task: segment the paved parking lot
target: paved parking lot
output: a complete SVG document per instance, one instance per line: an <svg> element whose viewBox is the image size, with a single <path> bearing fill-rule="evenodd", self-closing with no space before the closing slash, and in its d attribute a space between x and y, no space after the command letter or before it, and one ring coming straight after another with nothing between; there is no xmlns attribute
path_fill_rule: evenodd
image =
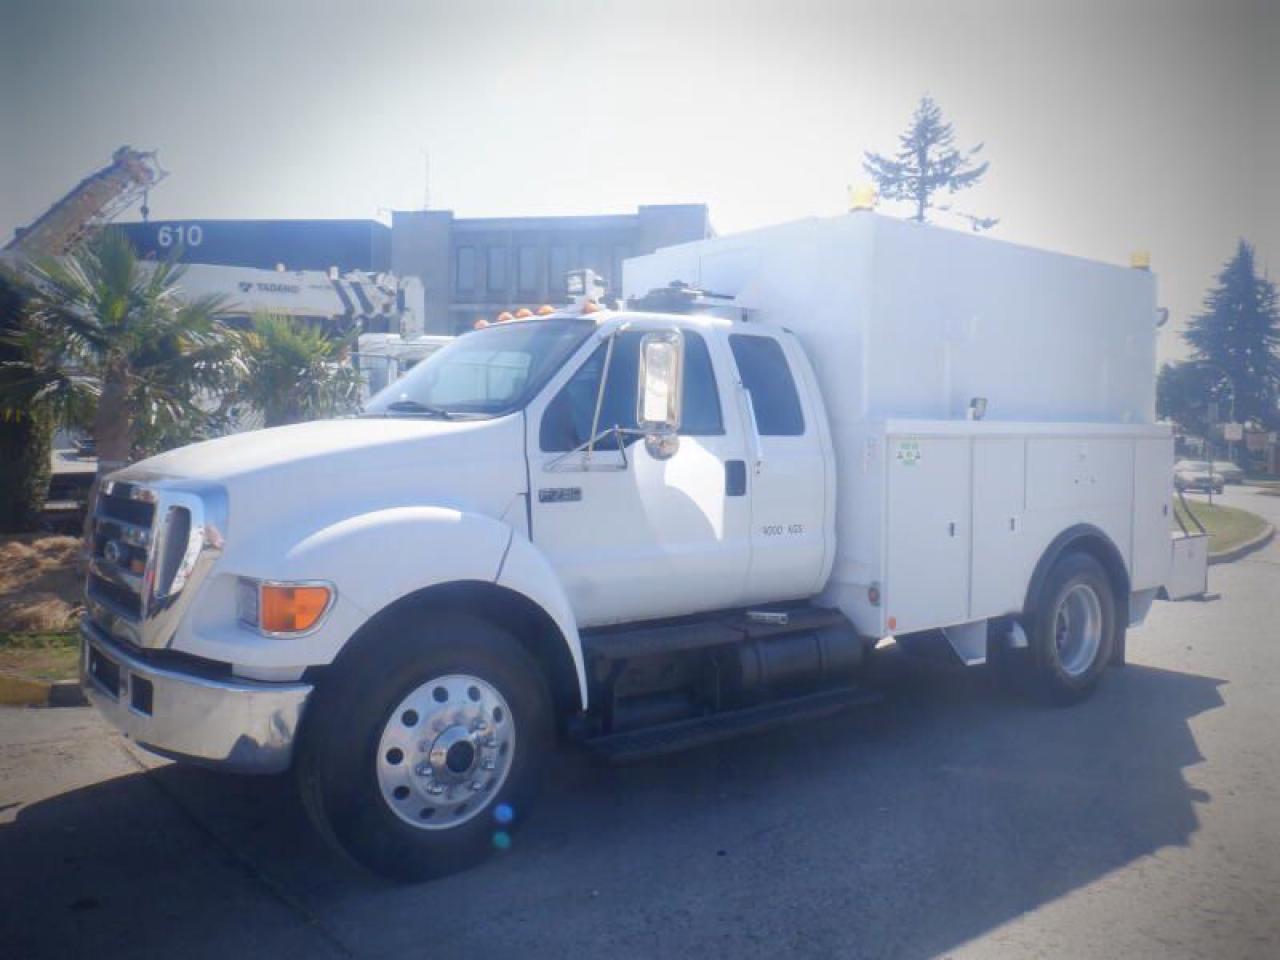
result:
<svg viewBox="0 0 1280 960"><path fill-rule="evenodd" d="M1096 698L1071 710L1040 710L996 690L985 674L886 662L890 695L883 704L816 725L788 729L631 768L600 768L571 753L558 759L542 806L510 850L471 873L417 887L391 887L331 858L307 828L287 780L232 777L165 764L127 746L86 709L0 710L0 957L29 957L593 957L1043 957L1280 957L1280 544L1210 572L1214 601L1157 605L1146 627L1130 635L1130 667L1111 672ZM1232 490L1225 498L1280 520L1280 500Z"/></svg>

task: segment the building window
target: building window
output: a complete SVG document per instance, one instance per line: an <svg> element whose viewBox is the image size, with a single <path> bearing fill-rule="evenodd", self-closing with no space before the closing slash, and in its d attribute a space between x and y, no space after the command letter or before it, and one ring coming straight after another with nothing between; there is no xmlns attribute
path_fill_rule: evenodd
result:
<svg viewBox="0 0 1280 960"><path fill-rule="evenodd" d="M579 263L575 266L590 269L598 275L603 275L601 260L600 248L593 244L584 244L579 249Z"/></svg>
<svg viewBox="0 0 1280 960"><path fill-rule="evenodd" d="M475 247L466 246L457 248L455 260L455 289L462 291L470 291L475 289L476 256Z"/></svg>
<svg viewBox="0 0 1280 960"><path fill-rule="evenodd" d="M613 248L608 283L609 289L617 293L621 293L622 289L623 270L622 265L624 261L632 256L630 245L615 245Z"/></svg>
<svg viewBox="0 0 1280 960"><path fill-rule="evenodd" d="M508 252L505 247L490 247L487 251L487 289L491 292L505 292L508 286L507 275L507 256Z"/></svg>
<svg viewBox="0 0 1280 960"><path fill-rule="evenodd" d="M549 251L549 288L552 294L564 295L566 291L566 275L571 268L569 260L569 247L561 245L553 245Z"/></svg>
<svg viewBox="0 0 1280 960"><path fill-rule="evenodd" d="M536 294L540 288L538 268L538 248L530 245L523 245L518 248L517 255L518 289L523 293Z"/></svg>

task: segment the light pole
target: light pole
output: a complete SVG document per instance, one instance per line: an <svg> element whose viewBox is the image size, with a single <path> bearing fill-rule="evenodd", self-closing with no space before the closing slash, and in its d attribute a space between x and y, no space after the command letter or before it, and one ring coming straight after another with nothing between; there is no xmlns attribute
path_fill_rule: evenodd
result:
<svg viewBox="0 0 1280 960"><path fill-rule="evenodd" d="M1196 365L1210 368L1220 373L1224 381L1231 391L1230 406L1230 423L1235 424L1235 416L1236 390L1234 382L1230 374L1221 366L1213 362L1202 360L1195 360ZM1228 438L1228 459L1234 463L1234 441Z"/></svg>

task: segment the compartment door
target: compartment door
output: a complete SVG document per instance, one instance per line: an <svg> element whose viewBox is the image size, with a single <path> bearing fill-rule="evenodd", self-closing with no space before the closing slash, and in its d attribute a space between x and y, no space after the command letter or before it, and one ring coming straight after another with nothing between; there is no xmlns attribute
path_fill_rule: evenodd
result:
<svg viewBox="0 0 1280 960"><path fill-rule="evenodd" d="M1141 438L1135 441L1134 495L1131 558L1131 583L1134 591L1165 585L1171 561L1169 541L1173 520L1171 516L1173 451L1171 437Z"/></svg>
<svg viewBox="0 0 1280 960"><path fill-rule="evenodd" d="M888 523L886 533L887 575L881 591L890 633L901 633L962 623L969 619L971 446L969 437L946 437L895 435L888 437L887 464Z"/></svg>

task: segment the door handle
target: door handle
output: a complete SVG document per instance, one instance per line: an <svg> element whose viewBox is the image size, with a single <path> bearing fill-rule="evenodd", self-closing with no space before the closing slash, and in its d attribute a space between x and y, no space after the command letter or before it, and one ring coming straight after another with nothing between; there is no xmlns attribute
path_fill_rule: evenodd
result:
<svg viewBox="0 0 1280 960"><path fill-rule="evenodd" d="M746 494L747 478L746 462L742 460L727 460L725 464L725 490L726 496L742 496Z"/></svg>

